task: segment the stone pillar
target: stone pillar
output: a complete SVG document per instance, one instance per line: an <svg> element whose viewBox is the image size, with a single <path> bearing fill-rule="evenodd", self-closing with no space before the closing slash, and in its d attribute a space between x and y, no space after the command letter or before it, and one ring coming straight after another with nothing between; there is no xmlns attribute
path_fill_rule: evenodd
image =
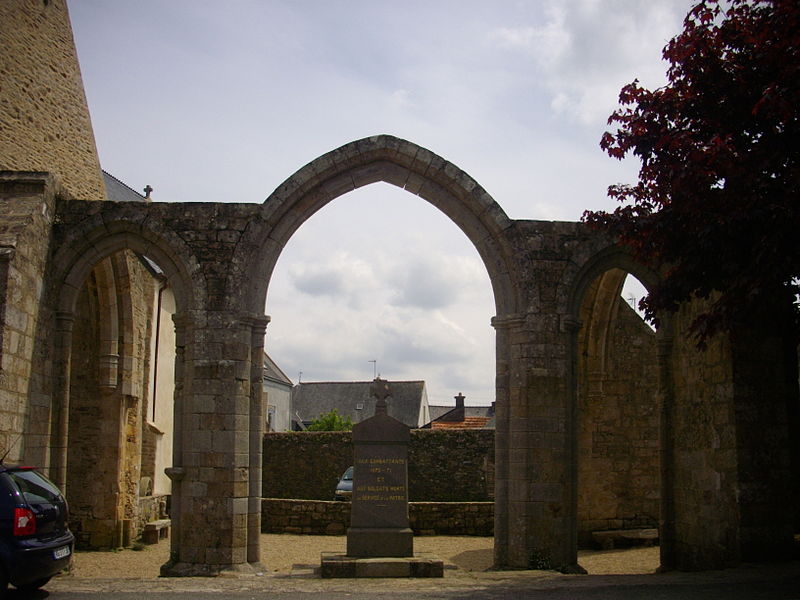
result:
<svg viewBox="0 0 800 600"><path fill-rule="evenodd" d="M557 569L567 572L579 571L576 560L575 523L574 406L574 394L569 393L568 349L575 332L561 326L558 319L543 313L536 313L524 318L518 315L494 318L492 323L498 331L498 397L497 440L496 539L495 558L497 567Z"/></svg>
<svg viewBox="0 0 800 600"><path fill-rule="evenodd" d="M184 510L182 500L182 481L186 474L183 464L183 445L184 407L187 390L187 382L185 378L186 340L187 334L191 321L185 314L174 314L172 317L175 329L175 353L173 427L173 457L172 466L165 469L165 473L171 481L171 513L170 560L161 567L162 574L167 575L172 566L181 562L180 552L181 544L182 522L181 516Z"/></svg>
<svg viewBox="0 0 800 600"><path fill-rule="evenodd" d="M248 564L248 520L251 490L250 482L251 394L253 326L252 321L226 311L198 311L193 314L193 332L186 349L191 348L192 355L186 358L185 377L191 387L182 391L181 432L176 444L182 464L173 465L185 471L180 486L179 526L177 549L170 562L162 567L162 575L177 576L200 576L215 575L227 570L252 571ZM254 451L260 453L260 442Z"/></svg>
<svg viewBox="0 0 800 600"><path fill-rule="evenodd" d="M55 433L51 453L51 476L56 484L66 495L67 459L69 420L71 358L72 340L72 333L74 322L74 313L61 311L55 314L54 367L54 379L53 402L55 413L53 421Z"/></svg>
<svg viewBox="0 0 800 600"><path fill-rule="evenodd" d="M520 328L524 323L524 317L517 315L505 315L492 318L492 325L496 331L496 392L495 517L495 526L494 562L496 567L522 567L527 562L523 553L519 552L519 533L524 531L524 504L520 503L519 494L519 486L515 486L512 494L512 444L519 438L519 416L516 411L512 411L512 365L512 343L512 331ZM520 393L518 384L515 388L515 393ZM520 469L516 466L513 471L516 474ZM515 458L519 458L519 453L514 453Z"/></svg>
<svg viewBox="0 0 800 600"><path fill-rule="evenodd" d="M567 371L566 375L567 393L565 412L565 458L567 474L566 483L566 534L563 538L560 554L563 558L561 562L561 569L573 573L586 573L584 569L578 566L577 559L578 533L578 382L578 337L582 322L572 317L564 317L562 321L562 331L567 339Z"/></svg>
<svg viewBox="0 0 800 600"><path fill-rule="evenodd" d="M264 340L267 326L270 320L270 316L255 316L250 318L243 318L243 323L248 323L251 329L250 400L250 449L247 530L247 562L260 568L261 505L263 457L262 458L264 419L263 382Z"/></svg>

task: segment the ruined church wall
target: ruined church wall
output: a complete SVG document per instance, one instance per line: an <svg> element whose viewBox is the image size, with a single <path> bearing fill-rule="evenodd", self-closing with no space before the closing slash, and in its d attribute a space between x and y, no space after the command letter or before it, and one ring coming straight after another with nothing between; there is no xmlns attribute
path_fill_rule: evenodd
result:
<svg viewBox="0 0 800 600"><path fill-rule="evenodd" d="M675 316L675 333L672 357L674 396L672 411L674 470L672 485L676 538L674 547L676 567L680 569L700 569L719 568L740 561L739 510L737 502L738 476L736 425L733 398L733 375L731 347L727 337L718 336L710 340L705 351L699 351L693 338L687 335L689 324L704 306L699 302L684 304Z"/></svg>
<svg viewBox="0 0 800 600"><path fill-rule="evenodd" d="M83 285L75 311L72 341L68 467L67 486L72 508L72 527L80 546L87 548L111 548L123 545L136 537L139 513L139 486L142 469L143 406L146 402L149 346L152 311L153 279L134 253L125 250L110 257L105 273L113 272L113 277L101 277L96 269ZM101 332L100 324L110 319L118 320L117 357L108 355L108 341ZM117 308L109 313L108 306L115 303Z"/></svg>
<svg viewBox="0 0 800 600"><path fill-rule="evenodd" d="M594 382L595 389L590 393L585 383L588 373L582 373L584 384L580 386L578 413L579 424L578 457L578 535L579 545L585 547L591 545L591 531L658 526L660 505L659 498L660 479L658 378L655 334L621 298L617 304L606 348L605 370L600 381ZM592 357L584 357L584 364Z"/></svg>
<svg viewBox="0 0 800 600"><path fill-rule="evenodd" d="M786 333L786 328L767 318L754 327L752 322L741 325L731 334L732 347L735 417L737 436L738 493L742 558L747 561L792 556L794 522L797 512L797 482L793 477L790 437L797 435L797 386L796 351Z"/></svg>
<svg viewBox="0 0 800 600"><path fill-rule="evenodd" d="M42 279L49 249L53 209L53 184L48 178L33 177L20 181L0 177L0 391L3 401L0 405L0 447L9 451L8 459L14 461L22 460L47 469L51 407L50 398L45 392L49 377L47 347L41 339L53 339L53 321L48 315L41 312L41 304L44 292Z"/></svg>

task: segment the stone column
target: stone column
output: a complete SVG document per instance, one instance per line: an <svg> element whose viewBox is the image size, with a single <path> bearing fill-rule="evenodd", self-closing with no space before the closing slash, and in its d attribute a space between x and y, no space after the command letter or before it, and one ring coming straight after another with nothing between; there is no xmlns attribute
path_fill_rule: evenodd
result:
<svg viewBox="0 0 800 600"><path fill-rule="evenodd" d="M518 493L512 495L511 486L512 440L518 440L519 417L511 407L512 369L512 330L520 329L524 322L524 317L517 315L495 316L491 322L496 331L496 385L495 492L494 561L496 567L522 566L526 559L513 551L518 541L519 532L524 531L523 522L524 507L520 503ZM517 395L519 387L515 386Z"/></svg>
<svg viewBox="0 0 800 600"><path fill-rule="evenodd" d="M74 322L74 312L57 311L55 315L54 366L54 379L53 402L56 413L53 420L55 432L54 440L52 444L51 465L53 482L66 494L67 459L69 420L71 358L72 344L72 334Z"/></svg>
<svg viewBox="0 0 800 600"><path fill-rule="evenodd" d="M198 311L193 317L193 333L190 345L193 356L187 357L186 377L191 383L191 389L183 392L182 426L180 440L182 464L185 474L180 484L180 528L178 544L178 561L162 566L162 574L175 576L186 575L215 575L227 570L252 571L248 564L248 520L251 490L250 485L251 392L253 327L251 321L227 311Z"/></svg>
<svg viewBox="0 0 800 600"><path fill-rule="evenodd" d="M184 409L186 393L191 387L185 379L186 345L187 331L192 321L186 314L174 314L172 318L175 329L175 353L173 427L173 457L172 466L165 469L165 473L171 481L171 513L170 560L161 567L161 575L168 575L173 564L181 563L180 549L181 549L182 520L181 516L184 510L182 500L182 481L186 474L183 464L183 445Z"/></svg>
<svg viewBox="0 0 800 600"><path fill-rule="evenodd" d="M564 557L562 570L574 573L587 573L584 569L578 566L577 559L578 533L578 399L577 395L578 381L577 363L578 359L578 336L581 326L581 321L572 317L564 317L562 321L562 330L567 338L567 388L565 428L565 455L567 474L567 488L566 492L567 504L566 534L563 538L560 554Z"/></svg>
<svg viewBox="0 0 800 600"><path fill-rule="evenodd" d="M251 330L250 417L249 488L247 526L247 562L260 569L261 508L263 459L262 454L265 411L263 401L263 380L264 338L270 317L261 315L242 319L244 323L248 324Z"/></svg>

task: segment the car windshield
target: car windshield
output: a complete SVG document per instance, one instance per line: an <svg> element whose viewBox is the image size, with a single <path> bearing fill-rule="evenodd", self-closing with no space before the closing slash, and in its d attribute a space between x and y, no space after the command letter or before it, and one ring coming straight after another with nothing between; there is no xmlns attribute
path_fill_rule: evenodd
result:
<svg viewBox="0 0 800 600"><path fill-rule="evenodd" d="M55 503L60 495L58 488L43 476L32 470L20 470L18 471L9 471L9 474L21 491L26 501L31 504Z"/></svg>
<svg viewBox="0 0 800 600"><path fill-rule="evenodd" d="M345 472L342 476L341 480L352 480L353 478L353 470L354 470L353 466L350 466Z"/></svg>

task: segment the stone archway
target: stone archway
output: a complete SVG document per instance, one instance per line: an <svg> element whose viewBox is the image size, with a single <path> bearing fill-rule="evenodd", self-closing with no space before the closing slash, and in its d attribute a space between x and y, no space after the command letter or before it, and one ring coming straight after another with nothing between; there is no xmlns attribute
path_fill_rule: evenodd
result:
<svg viewBox="0 0 800 600"><path fill-rule="evenodd" d="M75 505L71 519L79 542L87 548L112 548L130 544L137 526L144 409L148 351L145 347L150 317L146 310L154 289L147 274L155 263L145 257L156 257L171 283L185 315L198 283L187 276L187 266L193 262L185 249L176 249L157 234L127 221L108 222L99 227L90 221L69 229L59 248L52 285L56 301L56 325L53 362L53 408L50 464L53 478L66 489L71 489ZM181 398L175 404L174 437L181 438ZM167 350L182 374L183 346ZM180 530L179 512L172 523L177 534ZM175 489L172 496L179 503L180 489ZM184 389L184 380L176 387Z"/></svg>
<svg viewBox="0 0 800 600"><path fill-rule="evenodd" d="M497 315L491 320L496 329L497 382L496 393L498 449L495 501L504 508L496 511L496 551L499 564L507 564L509 538L508 531L514 528L513 521L503 504L508 496L509 410L511 347L508 329L519 321L520 289L516 250L509 241L507 231L514 224L489 194L464 172L428 150L410 142L386 135L382 135L353 142L317 158L294 174L266 199L261 213L264 225L249 231L245 248L258 248L257 252L242 257L242 271L248 274L245 280L249 285L243 303L252 313L264 307L270 277L282 250L294 232L318 210L338 197L360 187L377 182L389 183L420 197L439 209L457 225L476 248L487 270L493 291Z"/></svg>
<svg viewBox="0 0 800 600"><path fill-rule="evenodd" d="M670 449L672 408L670 367L671 321L668 317L655 334L647 353L655 361L641 364L654 379L654 395L632 380L624 385L615 380L611 395L612 406L607 406L603 384L610 374L609 354L615 352L621 360L625 353L610 345L612 329L619 326L620 293L626 274L632 274L649 290L658 280L658 274L635 261L629 253L617 246L604 244L600 237L585 247L586 254L581 266L574 274L568 302L571 364L569 383L576 435L573 441L572 479L575 490L576 527L575 544L588 542L591 529L619 529L636 526L658 526L660 530L662 555L671 547L672 502L670 472L671 456ZM594 418L602 422L597 439L586 439L588 427L599 427L586 422ZM602 482L592 474L598 454L606 469ZM629 406L630 398L619 397L620 393L635 395L642 407ZM643 438L639 447L633 448L631 438L639 435ZM622 487L609 482L615 477L625 481ZM601 506L587 507L589 497ZM631 483L631 472L637 472L635 485ZM651 447L656 441L658 446L654 455ZM601 411L592 418L590 410ZM626 373L627 378L643 375ZM617 466L616 474L608 465ZM631 426L642 431L628 431ZM662 557L662 564L670 562Z"/></svg>

